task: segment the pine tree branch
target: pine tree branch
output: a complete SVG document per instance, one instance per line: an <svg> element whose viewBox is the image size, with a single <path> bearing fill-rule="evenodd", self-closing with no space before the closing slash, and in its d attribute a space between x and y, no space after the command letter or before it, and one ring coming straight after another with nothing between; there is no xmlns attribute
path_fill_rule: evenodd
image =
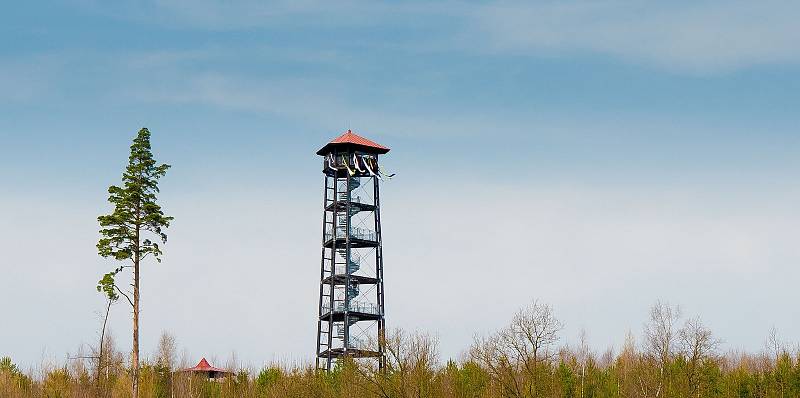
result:
<svg viewBox="0 0 800 398"><path fill-rule="evenodd" d="M132 307L134 306L133 302L128 295L124 292L116 285L114 285L114 289L115 287L119 293L126 298L129 303Z"/></svg>

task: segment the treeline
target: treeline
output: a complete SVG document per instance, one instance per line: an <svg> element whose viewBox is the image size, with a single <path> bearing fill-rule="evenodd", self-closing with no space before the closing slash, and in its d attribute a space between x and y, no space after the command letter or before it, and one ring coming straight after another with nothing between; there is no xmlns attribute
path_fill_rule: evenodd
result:
<svg viewBox="0 0 800 398"><path fill-rule="evenodd" d="M333 372L319 372L310 367L273 366L257 371L238 369L234 375L217 383L177 371L174 339L167 335L162 336L157 355L142 364L140 372L140 397L393 397L563 397L586 398L595 397L658 398L687 397L800 397L800 355L779 340L773 329L763 351L756 354L720 351L720 342L698 318L683 319L678 308L662 303L653 306L640 340L629 335L621 350L598 353L590 349L584 336L576 346L559 345L561 324L547 305L534 303L519 312L507 326L490 335L477 339L459 361L440 361L436 340L424 334L410 334L396 330L387 340L387 367L381 371L371 362L349 361L340 363ZM116 350L112 339L107 336L102 352L71 360L63 367L42 369L36 374L22 372L9 358L0 359L0 397L131 397L129 358Z"/></svg>

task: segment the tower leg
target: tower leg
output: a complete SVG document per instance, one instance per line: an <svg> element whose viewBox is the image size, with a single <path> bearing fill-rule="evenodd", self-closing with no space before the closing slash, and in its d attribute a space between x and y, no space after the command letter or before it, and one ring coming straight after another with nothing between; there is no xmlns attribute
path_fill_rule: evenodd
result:
<svg viewBox="0 0 800 398"><path fill-rule="evenodd" d="M378 243L376 250L376 268L375 273L378 280L377 293L378 310L380 314L377 327L378 337L379 369L382 370L385 368L385 349L386 339L385 332L384 291L383 268L382 243L380 212L380 201L379 182L378 178L373 177L374 204L375 206L374 217L376 238Z"/></svg>

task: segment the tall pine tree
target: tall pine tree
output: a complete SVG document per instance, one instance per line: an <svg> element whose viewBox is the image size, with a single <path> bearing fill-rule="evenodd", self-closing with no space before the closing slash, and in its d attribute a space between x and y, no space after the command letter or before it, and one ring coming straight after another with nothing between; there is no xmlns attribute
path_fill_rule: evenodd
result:
<svg viewBox="0 0 800 398"><path fill-rule="evenodd" d="M147 128L142 128L130 147L129 162L122 176L122 186L109 186L109 202L115 206L111 214L98 216L101 238L96 246L100 256L130 263L116 268L111 272L105 274L98 284L97 290L106 294L111 301L123 295L133 308L132 389L132 398L138 398L139 378L139 315L140 293L140 265L149 255L161 262L159 256L163 253L157 242L166 243L167 236L162 230L168 227L173 218L165 215L157 201L159 179L165 175L170 166L166 164L157 164L151 152L150 133ZM133 298L116 284L116 276L128 268L133 270L132 293Z"/></svg>

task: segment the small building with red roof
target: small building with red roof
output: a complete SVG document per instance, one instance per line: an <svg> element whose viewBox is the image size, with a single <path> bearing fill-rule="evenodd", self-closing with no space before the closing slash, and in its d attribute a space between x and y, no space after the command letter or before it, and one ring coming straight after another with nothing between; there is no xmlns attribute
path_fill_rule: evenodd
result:
<svg viewBox="0 0 800 398"><path fill-rule="evenodd" d="M203 375L209 379L217 379L227 377L233 375L233 372L223 369L212 366L209 363L205 358L202 358L198 364L195 367L187 368L180 371L194 374Z"/></svg>

